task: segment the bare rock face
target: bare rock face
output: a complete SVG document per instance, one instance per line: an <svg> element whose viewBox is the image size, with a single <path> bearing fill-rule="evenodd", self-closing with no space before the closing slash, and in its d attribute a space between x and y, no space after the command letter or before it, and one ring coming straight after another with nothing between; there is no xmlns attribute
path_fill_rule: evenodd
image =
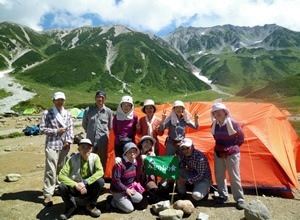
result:
<svg viewBox="0 0 300 220"><path fill-rule="evenodd" d="M195 208L193 204L190 200L180 200L176 201L173 205L173 208L176 209L181 210L186 214L192 214Z"/></svg>
<svg viewBox="0 0 300 220"><path fill-rule="evenodd" d="M6 177L6 181L9 182L14 182L18 181L21 177L21 175L19 174L7 174Z"/></svg>
<svg viewBox="0 0 300 220"><path fill-rule="evenodd" d="M168 209L164 210L160 212L159 213L159 219L164 220L178 220L182 219L183 215L184 215L183 211L174 209Z"/></svg>

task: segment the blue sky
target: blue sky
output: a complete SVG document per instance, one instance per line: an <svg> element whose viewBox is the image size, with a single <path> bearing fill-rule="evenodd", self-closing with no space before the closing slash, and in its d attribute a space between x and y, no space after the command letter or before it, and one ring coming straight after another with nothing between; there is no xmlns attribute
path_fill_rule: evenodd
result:
<svg viewBox="0 0 300 220"><path fill-rule="evenodd" d="M300 0L193 0L25 0L0 0L0 22L9 21L24 25L38 31L53 29L75 28L85 26L94 26L123 25L136 31L146 32L162 36L172 31L179 26L210 27L218 25L230 24L238 26L248 26L252 27L257 25L272 24L276 24L294 31L300 31L300 13L298 12L300 7Z"/></svg>

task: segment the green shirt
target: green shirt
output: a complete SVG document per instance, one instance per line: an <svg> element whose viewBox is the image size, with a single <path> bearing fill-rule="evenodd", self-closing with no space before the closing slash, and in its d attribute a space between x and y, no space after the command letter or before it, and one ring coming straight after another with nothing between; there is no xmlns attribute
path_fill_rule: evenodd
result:
<svg viewBox="0 0 300 220"><path fill-rule="evenodd" d="M89 185L93 183L104 175L102 164L101 164L99 156L91 155L94 153L91 153L88 159L89 160L83 160L80 156L79 153L76 154L70 158L61 170L59 174L58 179L61 183L65 184L66 186L73 187L75 186L77 182L82 182L83 179L85 179ZM79 171L75 171L74 163L79 163L76 161L76 157L80 157L80 162L80 166ZM73 174L74 174L74 172L79 174L75 178ZM89 161L92 157L95 161L89 162ZM91 164L95 165L94 166L91 170L90 165Z"/></svg>

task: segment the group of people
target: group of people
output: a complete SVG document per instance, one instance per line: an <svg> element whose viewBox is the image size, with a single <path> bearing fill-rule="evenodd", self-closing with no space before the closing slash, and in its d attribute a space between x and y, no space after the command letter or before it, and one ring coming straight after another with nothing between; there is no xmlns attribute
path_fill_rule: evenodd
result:
<svg viewBox="0 0 300 220"><path fill-rule="evenodd" d="M186 126L197 130L199 126L199 116L197 111L193 116L185 107L183 102L178 100L174 102L170 115L164 110L161 118L155 115L156 109L154 101L150 99L144 101L142 109L146 116L139 118L134 111L134 103L131 96L123 96L115 113L105 105L106 95L105 91L97 91L95 95L95 104L85 109L82 121L82 126L86 133L86 138L81 139L78 145L78 153L68 157L69 150L74 138L74 127L71 114L64 107L66 99L64 92L56 92L52 99L54 106L43 113L40 122L41 133L46 135L45 152L46 158L43 193L45 206L53 206L52 197L56 189L61 196L65 204L65 211L59 218L68 219L77 208L76 197L84 198L87 211L94 217L99 217L102 213L97 207L97 200L104 187L105 182L103 177L106 169L110 132L114 131L114 149L116 160L113 168L110 189L111 195L107 197L107 206L128 213L133 211L136 204L141 203L143 199L155 203L161 200L160 191L166 189L169 183L168 179L162 179L158 184L157 177L151 175L147 175L143 163L144 157L161 155L158 137L164 134L164 130L168 128L168 134L165 143L165 155L175 155L179 157L179 177L176 181L178 195L182 198L186 195L186 185L193 185L192 198L196 201L207 199L212 181L211 171L206 155L195 148L192 140L186 137ZM232 118L228 109L223 103L215 103L211 110L212 121L211 132L215 140L214 157L215 178L219 195L215 200L217 204L222 204L229 199L225 173L228 171L233 197L236 202L237 209L241 210L244 206L244 197L240 177L240 152L239 147L244 143L244 136L241 126ZM139 142L135 143L136 134L140 137Z"/></svg>

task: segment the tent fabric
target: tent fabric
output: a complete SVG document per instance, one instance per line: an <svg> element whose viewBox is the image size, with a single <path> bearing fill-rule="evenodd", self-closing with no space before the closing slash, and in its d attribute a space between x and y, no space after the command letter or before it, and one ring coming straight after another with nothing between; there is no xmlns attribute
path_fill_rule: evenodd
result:
<svg viewBox="0 0 300 220"><path fill-rule="evenodd" d="M81 110L79 114L78 114L76 118L78 119L82 119L85 111L84 109L82 110Z"/></svg>
<svg viewBox="0 0 300 220"><path fill-rule="evenodd" d="M38 112L36 110L35 108L28 108L24 110L23 114L26 115L30 115Z"/></svg>
<svg viewBox="0 0 300 220"><path fill-rule="evenodd" d="M73 118L77 118L78 114L82 111L78 108L72 108L70 111L70 113Z"/></svg>
<svg viewBox="0 0 300 220"><path fill-rule="evenodd" d="M274 105L269 103L237 102L224 102L230 111L233 118L239 122L243 128L245 135L245 141L241 148L241 167L240 165L242 186L251 188L255 186L265 189L279 189L289 191L295 189L299 189L296 164L299 170L300 143L299 138L284 114ZM191 102L185 104L186 109L193 115L197 110L199 115L199 126L198 130L187 128L187 132L186 136L192 139L196 148L207 155L212 172L214 185L215 185L213 156L214 140L211 134L211 108L214 102ZM113 132L111 132L110 137L108 161L105 177L111 177L111 172L114 161L114 155ZM167 114L171 113L172 105L170 104L157 105L157 110L155 114L161 118L163 110L167 110ZM164 143L168 131L165 131L163 136L158 137L160 144L160 155L164 155L165 148ZM145 116L141 108L135 108L135 112L139 118ZM137 143L140 137L137 136L135 141ZM230 185L229 178L227 178L229 186Z"/></svg>

